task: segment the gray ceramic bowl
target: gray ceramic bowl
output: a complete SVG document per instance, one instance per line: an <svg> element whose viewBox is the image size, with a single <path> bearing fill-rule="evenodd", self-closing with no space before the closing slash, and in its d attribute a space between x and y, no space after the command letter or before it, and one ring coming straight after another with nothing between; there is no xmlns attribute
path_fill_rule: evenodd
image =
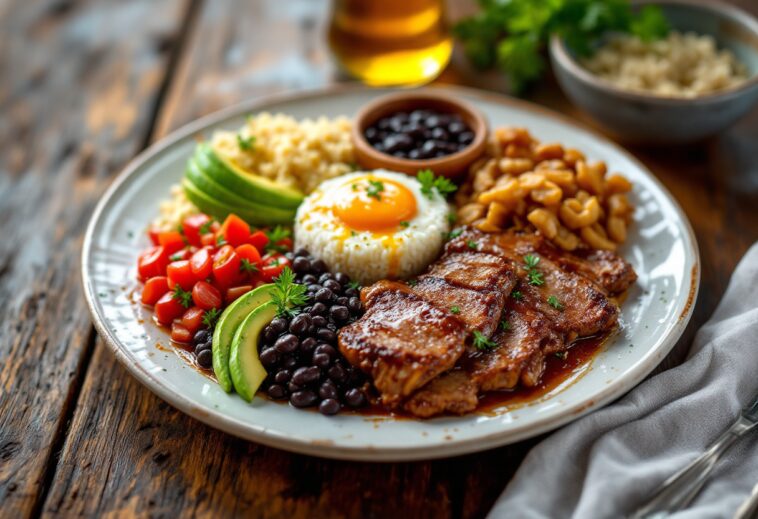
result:
<svg viewBox="0 0 758 519"><path fill-rule="evenodd" d="M673 29L683 32L691 31L714 36L720 48L730 48L747 67L749 79L735 88L691 99L665 98L623 90L595 76L579 64L570 50L559 37L555 36L550 41L550 54L554 71L563 90L571 100L611 133L626 141L653 143L678 143L689 142L713 135L725 129L749 111L758 100L758 21L747 13L732 6L705 0L643 0L634 2L636 5L655 4L660 6Z"/></svg>

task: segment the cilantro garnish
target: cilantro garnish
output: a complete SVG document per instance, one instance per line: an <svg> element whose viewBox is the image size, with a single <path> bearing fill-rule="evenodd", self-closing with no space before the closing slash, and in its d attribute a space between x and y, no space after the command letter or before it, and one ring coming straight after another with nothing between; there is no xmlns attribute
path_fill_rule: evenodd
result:
<svg viewBox="0 0 758 519"><path fill-rule="evenodd" d="M554 356L562 360L565 360L568 356L568 352L566 351L559 351L561 352L556 352L555 351Z"/></svg>
<svg viewBox="0 0 758 519"><path fill-rule="evenodd" d="M447 178L440 176L435 176L432 170L426 169L418 172L417 179L421 185L421 193L431 200L433 200L434 190L443 198L457 190L457 186Z"/></svg>
<svg viewBox="0 0 758 519"><path fill-rule="evenodd" d="M475 330L473 333L473 346L477 349L481 351L488 351L493 349L497 347L497 343L489 339L485 336L479 331Z"/></svg>
<svg viewBox="0 0 758 519"><path fill-rule="evenodd" d="M406 221L403 221L399 222L399 225L404 228L408 228L410 226L410 222Z"/></svg>
<svg viewBox="0 0 758 519"><path fill-rule="evenodd" d="M222 246L227 244L227 242L224 237L223 235L218 235L216 241L217 245Z"/></svg>
<svg viewBox="0 0 758 519"><path fill-rule="evenodd" d="M407 281L407 285L411 287L415 287L418 283L418 280L414 279L411 279Z"/></svg>
<svg viewBox="0 0 758 519"><path fill-rule="evenodd" d="M293 272L289 267L285 267L280 274L274 281L274 289L272 292L272 300L277 308L277 316L294 316L298 312L292 308L305 305L308 299L306 293L306 286L294 282L295 276Z"/></svg>
<svg viewBox="0 0 758 519"><path fill-rule="evenodd" d="M237 140L239 148L245 151L251 151L254 147L256 139L254 136L243 137L243 136L237 133Z"/></svg>
<svg viewBox="0 0 758 519"><path fill-rule="evenodd" d="M172 254L169 258L171 262L178 261L182 260L184 256L182 252L179 252Z"/></svg>
<svg viewBox="0 0 758 519"><path fill-rule="evenodd" d="M203 316L202 321L203 325L210 329L214 326L220 315L220 311L216 308L211 309L206 311Z"/></svg>
<svg viewBox="0 0 758 519"><path fill-rule="evenodd" d="M528 281L530 285L541 286L545 284L543 274L536 269L537 266L540 260L540 258L532 254L528 254L523 257L527 272Z"/></svg>
<svg viewBox="0 0 758 519"><path fill-rule="evenodd" d="M523 257L525 265L526 265L528 269L532 269L536 267L540 260L540 258L531 254L528 254Z"/></svg>
<svg viewBox="0 0 758 519"><path fill-rule="evenodd" d="M458 228L460 229L455 229L447 234L448 239L451 240L458 237L459 236L463 233L463 228Z"/></svg>
<svg viewBox="0 0 758 519"><path fill-rule="evenodd" d="M547 303L554 308L561 311L564 309L564 305L560 302L556 296L552 295L547 298Z"/></svg>
<svg viewBox="0 0 758 519"><path fill-rule="evenodd" d="M455 305L450 308L450 312L456 315L459 314L460 314L461 311L459 306Z"/></svg>
<svg viewBox="0 0 758 519"><path fill-rule="evenodd" d="M240 271L249 274L256 273L259 269L256 265L246 258L241 258L240 268L239 266Z"/></svg>
<svg viewBox="0 0 758 519"><path fill-rule="evenodd" d="M356 290L360 290L361 286L360 283L359 283L355 281L351 281L348 283L348 287Z"/></svg>
<svg viewBox="0 0 758 519"><path fill-rule="evenodd" d="M447 216L447 220L450 226L456 223L457 219L457 214L453 212L449 212Z"/></svg>
<svg viewBox="0 0 758 519"><path fill-rule="evenodd" d="M505 319L500 321L499 325L502 330L508 332L511 328L509 321L505 320Z"/></svg>
<svg viewBox="0 0 758 519"><path fill-rule="evenodd" d="M354 184L351 184L351 188L353 191L357 191L358 189L358 185L356 183L352 183Z"/></svg>
<svg viewBox="0 0 758 519"><path fill-rule="evenodd" d="M523 298L523 294L518 290L513 290L511 293L511 297L512 297L517 300L522 300Z"/></svg>
<svg viewBox="0 0 758 519"><path fill-rule="evenodd" d="M469 249L476 250L478 249L478 245L476 241L472 240L468 240L466 243L466 244Z"/></svg>
<svg viewBox="0 0 758 519"><path fill-rule="evenodd" d="M367 189L367 196L375 198L378 200L381 200L381 196L380 193L384 191L384 186L383 182L379 181L372 180L368 179L369 186Z"/></svg>
<svg viewBox="0 0 758 519"><path fill-rule="evenodd" d="M173 299L178 301L185 308L189 308L192 304L192 295L191 291L185 291L177 284L174 289L172 297Z"/></svg>
<svg viewBox="0 0 758 519"><path fill-rule="evenodd" d="M278 225L275 227L265 232L265 233L269 240L265 246L265 250L271 252L270 251L283 253L289 249L285 246L279 244L280 241L290 237L291 231L287 228Z"/></svg>
<svg viewBox="0 0 758 519"><path fill-rule="evenodd" d="M211 232L211 227L215 220L211 219L210 219L199 227L199 234L201 235L206 234Z"/></svg>

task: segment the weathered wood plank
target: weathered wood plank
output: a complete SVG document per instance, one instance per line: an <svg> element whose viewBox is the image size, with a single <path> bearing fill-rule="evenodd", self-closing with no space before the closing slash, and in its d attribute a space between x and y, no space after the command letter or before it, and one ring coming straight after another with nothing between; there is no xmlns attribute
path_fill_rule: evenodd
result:
<svg viewBox="0 0 758 519"><path fill-rule="evenodd" d="M139 149L153 120L152 107L161 84L167 41L174 37L181 11L179 1L164 2L159 6L145 0L121 4L114 2L3 2L0 18L0 114L0 142L4 151L0 157L0 325L0 505L4 517L32 516L41 504L83 376L95 337L80 289L79 264L82 231L107 180Z"/></svg>

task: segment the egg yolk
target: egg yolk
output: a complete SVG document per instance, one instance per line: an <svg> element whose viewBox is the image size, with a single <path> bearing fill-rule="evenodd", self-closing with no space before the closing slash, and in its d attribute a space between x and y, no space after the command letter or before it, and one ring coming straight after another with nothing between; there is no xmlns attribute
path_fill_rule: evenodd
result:
<svg viewBox="0 0 758 519"><path fill-rule="evenodd" d="M417 203L414 195L406 186L394 181L371 176L353 180L340 187L334 195L335 204L333 208L334 214L350 228L359 231L368 231L377 233L394 231L400 227L401 222L408 222L417 215Z"/></svg>

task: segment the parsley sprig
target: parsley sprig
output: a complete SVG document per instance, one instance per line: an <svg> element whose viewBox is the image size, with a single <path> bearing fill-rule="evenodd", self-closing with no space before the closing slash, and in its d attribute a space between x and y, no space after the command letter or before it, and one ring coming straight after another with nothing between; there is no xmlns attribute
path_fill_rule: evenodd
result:
<svg viewBox="0 0 758 519"><path fill-rule="evenodd" d="M240 149L244 151L250 151L254 149L256 138L252 136L243 137L241 134L237 134L237 142Z"/></svg>
<svg viewBox="0 0 758 519"><path fill-rule="evenodd" d="M368 182L369 185L367 189L367 196L375 198L377 200L381 200L381 194L384 190L384 186L383 182L369 179Z"/></svg>
<svg viewBox="0 0 758 519"><path fill-rule="evenodd" d="M511 0L505 1L479 0L481 12L458 23L453 32L461 41L464 51L476 68L485 69L496 66L508 75L512 89L516 92L523 91L528 84L541 76L547 65L543 51L552 34L557 34L565 39L568 46L581 57L591 54L594 44L605 34L612 32L630 33L648 41L663 37L669 32L669 26L659 7L653 6L644 6L635 14L628 0Z"/></svg>
<svg viewBox="0 0 758 519"><path fill-rule="evenodd" d="M450 312L455 315L460 314L461 311L459 306L455 305L450 308Z"/></svg>
<svg viewBox="0 0 758 519"><path fill-rule="evenodd" d="M521 300L523 299L523 295L521 291L519 290L513 290L510 295L512 297L517 300Z"/></svg>
<svg viewBox="0 0 758 519"><path fill-rule="evenodd" d="M292 317L299 312L295 308L305 305L308 300L306 286L294 282L295 276L293 272L289 267L285 267L280 274L274 281L274 288L272 294L272 300L277 308L277 316L288 316Z"/></svg>
<svg viewBox="0 0 758 519"><path fill-rule="evenodd" d="M552 295L547 298L547 303L552 307L560 311L564 310L564 306L556 296Z"/></svg>
<svg viewBox="0 0 758 519"><path fill-rule="evenodd" d="M211 232L211 227L216 220L213 219L209 219L208 221L203 224L199 227L199 234L202 235L207 234Z"/></svg>
<svg viewBox="0 0 758 519"><path fill-rule="evenodd" d="M189 308L192 304L192 295L191 291L186 291L182 289L180 285L177 284L174 289L172 297L173 299L178 301L184 308Z"/></svg>
<svg viewBox="0 0 758 519"><path fill-rule="evenodd" d="M434 190L443 198L457 190L457 186L450 180L442 176L437 176L429 169L418 171L417 179L421 185L421 193L431 200L434 200Z"/></svg>
<svg viewBox="0 0 758 519"><path fill-rule="evenodd" d="M212 309L205 311L202 320L203 325L208 328L212 328L220 316L221 312L216 308L212 308Z"/></svg>
<svg viewBox="0 0 758 519"><path fill-rule="evenodd" d="M473 331L473 345L477 350L484 351L489 351L497 347L497 343L488 338L478 330Z"/></svg>
<svg viewBox="0 0 758 519"><path fill-rule="evenodd" d="M511 324L506 320L504 319L500 321L499 325L501 329L505 332L509 331L511 328Z"/></svg>
<svg viewBox="0 0 758 519"><path fill-rule="evenodd" d="M291 232L288 228L279 225L265 232L266 235L269 241L264 247L266 251L284 253L288 251L287 247L279 244L279 242L291 236Z"/></svg>
<svg viewBox="0 0 758 519"><path fill-rule="evenodd" d="M527 276L529 284L536 286L541 286L545 284L544 277L542 273L536 269L538 264L539 264L540 258L532 254L528 254L523 257L524 261L527 271Z"/></svg>
<svg viewBox="0 0 758 519"><path fill-rule="evenodd" d="M242 258L240 264L239 268L241 273L251 274L259 271L258 267L252 262L246 258Z"/></svg>

